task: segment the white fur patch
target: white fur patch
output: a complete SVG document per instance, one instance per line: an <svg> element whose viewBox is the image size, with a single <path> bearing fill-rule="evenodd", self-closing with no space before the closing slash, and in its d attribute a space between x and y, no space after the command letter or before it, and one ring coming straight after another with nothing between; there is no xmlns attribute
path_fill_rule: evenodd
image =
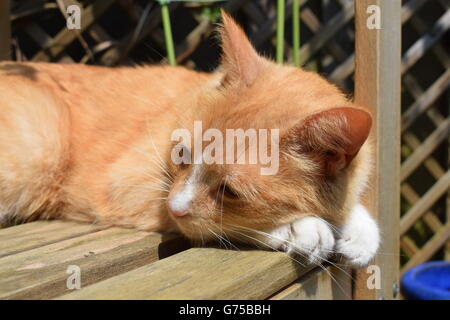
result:
<svg viewBox="0 0 450 320"><path fill-rule="evenodd" d="M341 231L341 238L337 242L337 251L342 254L349 264L356 267L362 267L367 266L374 257L379 247L380 239L378 226L365 207L361 205L357 205L352 210Z"/></svg>
<svg viewBox="0 0 450 320"><path fill-rule="evenodd" d="M317 217L311 216L307 216L288 225L284 225L273 230L270 234L275 238L271 242L271 244L280 248L289 253L296 253L307 259L311 263L319 263L331 254L334 246L335 241L333 233L331 229L325 221Z"/></svg>
<svg viewBox="0 0 450 320"><path fill-rule="evenodd" d="M189 209L192 201L194 197L194 185L190 184L186 184L182 191L176 193L169 202L169 206L172 211L185 211Z"/></svg>
<svg viewBox="0 0 450 320"><path fill-rule="evenodd" d="M172 198L169 202L169 206L172 211L185 211L189 209L191 205L192 200L194 199L195 193L195 184L198 179L199 171L199 165L194 166L191 174L187 180L182 190L174 194Z"/></svg>

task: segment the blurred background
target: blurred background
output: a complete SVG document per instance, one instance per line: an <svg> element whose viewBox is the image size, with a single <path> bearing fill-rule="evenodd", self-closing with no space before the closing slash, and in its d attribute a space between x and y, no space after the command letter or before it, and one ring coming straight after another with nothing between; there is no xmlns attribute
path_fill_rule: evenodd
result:
<svg viewBox="0 0 450 320"><path fill-rule="evenodd" d="M244 0L210 1L88 0L83 1L67 0L50 1L44 0L0 0L0 60L31 61L46 61L62 63L79 63L112 66L167 63L181 65L197 70L212 71L219 63L220 49L214 27L220 22L220 8L223 7L234 16L243 27L257 50L266 56L273 57L320 73L351 95L353 88L354 58L354 15L353 0ZM403 273L411 267L428 260L441 259L450 260L450 92L449 88L450 80L450 0L404 0L402 14L403 33L402 90L402 126L401 213L401 251L399 255ZM70 30L66 27L67 7L74 4L81 8L81 30Z"/></svg>

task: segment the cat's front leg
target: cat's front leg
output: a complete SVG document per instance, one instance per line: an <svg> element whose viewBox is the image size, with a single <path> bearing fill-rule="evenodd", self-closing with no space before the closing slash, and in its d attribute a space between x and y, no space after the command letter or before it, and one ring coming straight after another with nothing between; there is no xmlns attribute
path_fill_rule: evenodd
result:
<svg viewBox="0 0 450 320"><path fill-rule="evenodd" d="M363 267L368 265L370 261L374 258L379 246L380 241L379 230L375 221L365 207L361 205L356 205L350 213L342 228L341 227L340 237L336 244L336 251L341 254L342 254L347 263L356 267Z"/></svg>
<svg viewBox="0 0 450 320"><path fill-rule="evenodd" d="M270 231L270 245L273 247L280 248L288 253L288 254L295 253L305 258L311 263L319 263L326 259L332 254L335 240L332 230L326 222L318 217L310 216L306 216L294 222L278 227Z"/></svg>

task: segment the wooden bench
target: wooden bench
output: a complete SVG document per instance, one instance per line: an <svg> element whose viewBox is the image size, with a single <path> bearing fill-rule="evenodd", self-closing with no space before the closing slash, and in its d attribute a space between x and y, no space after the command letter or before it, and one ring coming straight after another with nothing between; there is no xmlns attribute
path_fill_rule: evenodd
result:
<svg viewBox="0 0 450 320"><path fill-rule="evenodd" d="M207 299L351 299L351 279L347 270L329 266L324 269L303 265L282 253L244 248L237 250L213 247L199 248L189 246L189 242L174 234L159 234L119 228L108 228L58 221L39 221L0 230L0 299ZM70 266L77 266L80 271L81 289L69 289L67 283L71 275Z"/></svg>

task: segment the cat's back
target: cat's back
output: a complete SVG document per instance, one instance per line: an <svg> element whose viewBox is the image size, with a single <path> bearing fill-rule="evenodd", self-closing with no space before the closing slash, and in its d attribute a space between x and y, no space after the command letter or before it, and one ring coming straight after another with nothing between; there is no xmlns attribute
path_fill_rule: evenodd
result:
<svg viewBox="0 0 450 320"><path fill-rule="evenodd" d="M13 217L19 214L26 220L38 212L44 211L49 215L59 210L62 202L59 190L63 183L70 175L68 170L76 170L78 177L92 176L89 163L100 163L118 157L119 150L113 142L128 143L139 138L144 130L147 119L159 119L154 123L164 124L167 110L180 95L193 89L209 79L209 75L178 67L158 66L112 68L71 64L1 62L0 67L0 164L0 225L6 216Z"/></svg>
<svg viewBox="0 0 450 320"><path fill-rule="evenodd" d="M86 93L96 94L94 92L104 93L103 90L107 90L111 93L123 90L130 91L137 91L141 90L152 91L161 95L187 90L208 80L211 76L205 73L193 71L182 67L159 66L115 67L107 67L76 64L63 64L36 62L0 62L0 85L4 84L10 81L18 82L31 83L38 86L43 86L57 91L73 93L78 90L82 90Z"/></svg>

